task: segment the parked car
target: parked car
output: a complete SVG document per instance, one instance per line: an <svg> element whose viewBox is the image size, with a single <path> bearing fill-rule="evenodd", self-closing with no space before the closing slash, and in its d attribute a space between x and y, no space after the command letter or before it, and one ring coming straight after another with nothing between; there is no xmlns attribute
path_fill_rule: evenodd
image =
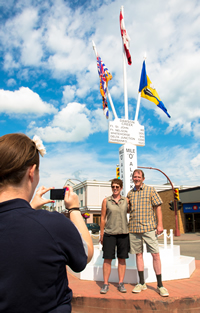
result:
<svg viewBox="0 0 200 313"><path fill-rule="evenodd" d="M93 233L99 232L100 230L100 226L96 223L87 223L86 225L89 231L90 229L92 232Z"/></svg>

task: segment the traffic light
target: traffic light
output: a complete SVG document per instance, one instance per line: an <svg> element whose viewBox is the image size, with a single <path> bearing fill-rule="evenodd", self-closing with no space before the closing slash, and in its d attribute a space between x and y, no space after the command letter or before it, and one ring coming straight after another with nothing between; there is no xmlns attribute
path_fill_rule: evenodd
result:
<svg viewBox="0 0 200 313"><path fill-rule="evenodd" d="M171 201L169 203L169 209L173 211L174 211L174 203L175 202Z"/></svg>
<svg viewBox="0 0 200 313"><path fill-rule="evenodd" d="M116 176L119 180L120 178L120 168L118 167L116 167Z"/></svg>
<svg viewBox="0 0 200 313"><path fill-rule="evenodd" d="M179 189L177 188L175 189L174 190L174 195L176 200L179 201L180 200L179 193Z"/></svg>
<svg viewBox="0 0 200 313"><path fill-rule="evenodd" d="M177 210L181 210L182 206L182 202L181 201L177 201Z"/></svg>

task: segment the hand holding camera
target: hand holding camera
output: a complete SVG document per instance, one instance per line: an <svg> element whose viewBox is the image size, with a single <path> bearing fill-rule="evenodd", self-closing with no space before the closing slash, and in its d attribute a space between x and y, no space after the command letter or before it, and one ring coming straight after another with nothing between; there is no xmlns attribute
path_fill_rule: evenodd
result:
<svg viewBox="0 0 200 313"><path fill-rule="evenodd" d="M70 210L72 208L79 208L79 200L77 195L73 191L72 187L70 186L64 186L63 189L54 189L50 190L50 199L55 200L63 200L65 201L65 205L66 209Z"/></svg>

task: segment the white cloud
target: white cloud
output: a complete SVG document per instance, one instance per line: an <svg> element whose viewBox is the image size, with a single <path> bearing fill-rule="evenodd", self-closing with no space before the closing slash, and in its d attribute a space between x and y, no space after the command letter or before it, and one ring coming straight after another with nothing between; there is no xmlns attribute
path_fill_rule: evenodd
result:
<svg viewBox="0 0 200 313"><path fill-rule="evenodd" d="M57 112L57 109L54 108L53 105L43 101L42 100L37 93L34 92L27 87L22 87L18 90L12 91L0 89L0 104L1 102L0 111L1 113L14 114L33 114L39 116L46 114L52 114Z"/></svg>
<svg viewBox="0 0 200 313"><path fill-rule="evenodd" d="M69 102L73 100L74 100L76 92L76 86L74 86L66 85L65 87L64 85L63 97L62 99L63 103L67 104Z"/></svg>
<svg viewBox="0 0 200 313"><path fill-rule="evenodd" d="M36 134L40 136L45 142L80 142L87 138L91 134L98 132L103 132L107 130L108 125L105 117L102 110L98 109L90 112L85 106L86 105L74 102L70 103L54 116L53 120L47 126L43 127L38 127L35 122L30 122L28 133L31 135Z"/></svg>
<svg viewBox="0 0 200 313"><path fill-rule="evenodd" d="M98 108L100 109L94 110L96 111L91 112L92 125L91 130L92 128L92 133L99 132L103 132L108 130L108 121L105 116L102 109ZM110 114L111 116L111 111Z"/></svg>
<svg viewBox="0 0 200 313"><path fill-rule="evenodd" d="M63 144L47 146L47 153L44 158L40 158L40 175L41 179L40 181L40 185L51 186L58 188L62 188L68 178L76 178L77 172L79 176L78 178L82 181L87 179L91 180L95 179L103 181L107 181L111 178L115 177L115 168L112 164L112 158L108 157L109 151L104 151L104 158L99 158L99 156L94 150L90 149L85 145L72 146L69 144L61 143ZM105 162L105 158L109 160L108 162Z"/></svg>
<svg viewBox="0 0 200 313"><path fill-rule="evenodd" d="M196 171L199 166L200 169L200 154L196 154L198 155L191 160L191 164L194 170ZM199 173L199 168L198 171Z"/></svg>
<svg viewBox="0 0 200 313"><path fill-rule="evenodd" d="M3 66L5 70L9 70L12 69L10 70L16 69L20 67L20 64L14 60L14 55L13 57L10 53L6 53L4 58L4 62Z"/></svg>
<svg viewBox="0 0 200 313"><path fill-rule="evenodd" d="M8 86L10 86L8 87L16 85L16 80L12 78L10 78L9 80L8 78L7 85Z"/></svg>
<svg viewBox="0 0 200 313"><path fill-rule="evenodd" d="M165 147L161 147L154 145L151 150L147 153L143 153L140 151L138 166L145 166L150 167L157 168L164 172L170 179L173 183L183 185L199 185L200 168L199 164L200 157L197 151L199 151L199 148L197 144L192 144L187 148L179 146ZM160 184L165 183L167 180L163 174L155 170L146 170L145 171L148 183Z"/></svg>
<svg viewBox="0 0 200 313"><path fill-rule="evenodd" d="M24 9L24 10L6 22L5 26L1 29L0 36L3 41L3 45L11 51L7 55L7 59L5 59L4 67L6 68L13 67L14 64L12 60L16 59L16 55L18 58L18 63L20 62L24 66L28 66L32 65L36 66L40 65L41 60L43 56L42 39L43 28L38 26L38 14L37 9L33 7L29 7ZM12 52L13 56L10 56Z"/></svg>
<svg viewBox="0 0 200 313"><path fill-rule="evenodd" d="M10 19L2 29L1 33L2 41L9 51L4 64L5 68L15 68L20 62L24 65L39 65L43 64L44 68L51 70L55 78L62 79L70 74L75 75L77 84L67 88L68 94L65 103L74 100L74 96L81 98L86 96L92 91L98 90L99 81L96 67L96 63L91 41L94 39L99 53L106 65L113 74L113 80L109 83L111 94L115 102L123 96L123 83L122 50L119 27L119 13L120 5L119 1L103 3L99 9L95 5L92 11L79 9L72 11L66 2L56 0L52 6L48 2L43 6L42 19L39 13L40 6L31 7L21 5L22 11L12 19ZM194 133L192 122L195 118L197 125L200 115L199 104L197 100L200 96L198 80L192 77L197 77L200 69L198 41L199 9L195 1L186 2L180 6L180 1L157 2L152 3L147 1L133 2L126 0L124 4L125 24L131 40L132 66L127 66L127 76L128 96L136 98L139 82L143 53L147 51L147 73L154 84L161 98L172 117L171 121L164 113L151 103L142 99L142 105L146 108L154 111L159 118L169 124L167 131L170 132L175 128L179 130L184 134L190 132ZM18 59L14 58L14 47L20 51ZM133 19L133 11L137 13ZM92 4L86 8L92 8ZM191 102L194 110L191 110ZM105 32L107 36L102 36Z"/></svg>

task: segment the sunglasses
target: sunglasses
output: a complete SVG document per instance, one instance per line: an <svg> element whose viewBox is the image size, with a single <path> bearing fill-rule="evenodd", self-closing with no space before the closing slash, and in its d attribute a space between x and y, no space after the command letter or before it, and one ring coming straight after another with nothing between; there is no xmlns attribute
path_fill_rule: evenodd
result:
<svg viewBox="0 0 200 313"><path fill-rule="evenodd" d="M115 189L119 189L121 187L117 185L118 186L113 186L110 188Z"/></svg>

